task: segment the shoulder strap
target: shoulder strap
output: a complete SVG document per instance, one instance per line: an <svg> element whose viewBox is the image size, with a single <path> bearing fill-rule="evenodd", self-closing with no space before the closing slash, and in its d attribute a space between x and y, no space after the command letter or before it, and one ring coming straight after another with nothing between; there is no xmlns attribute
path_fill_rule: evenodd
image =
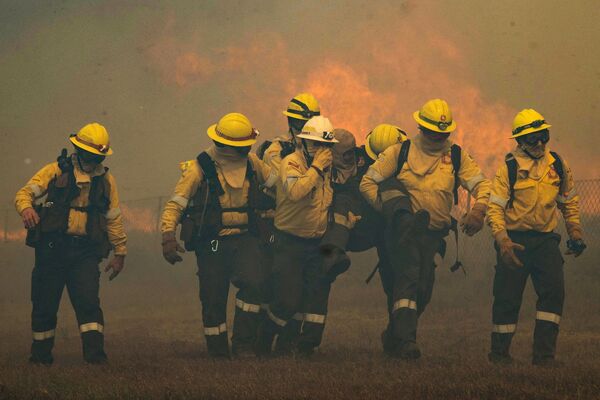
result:
<svg viewBox="0 0 600 400"><path fill-rule="evenodd" d="M408 155L410 147L410 140L404 140L406 141L402 142L400 152L398 158L398 163L395 175L397 176L400 172L402 170L403 166L407 160Z"/></svg>
<svg viewBox="0 0 600 400"><path fill-rule="evenodd" d="M258 148L256 153L257 155L261 160L264 159L264 155L266 151L271 145L273 142L269 140L265 140Z"/></svg>
<svg viewBox="0 0 600 400"><path fill-rule="evenodd" d="M562 186L564 179L564 168L562 160L560 156L555 152L554 151L550 151L550 153L553 157L555 160L552 165L553 165L556 172L558 176L560 181L559 186L562 191Z"/></svg>
<svg viewBox="0 0 600 400"><path fill-rule="evenodd" d="M224 194L224 191L219 180L214 162L206 152L203 152L198 155L197 160L201 169L202 169L205 178L208 183L210 191L211 191L220 196Z"/></svg>
<svg viewBox="0 0 600 400"><path fill-rule="evenodd" d="M290 141L280 141L281 150L280 154L280 158L282 159L286 157L288 155L294 152L296 147L294 143Z"/></svg>
<svg viewBox="0 0 600 400"><path fill-rule="evenodd" d="M512 204L514 199L514 188L517 178L517 168L518 168L516 159L512 153L508 153L505 157L505 161L507 168L508 172L509 188L509 198L507 204L507 208L512 208Z"/></svg>
<svg viewBox="0 0 600 400"><path fill-rule="evenodd" d="M459 175L461 164L461 160L462 154L460 145L454 144L451 147L451 160L453 168L454 178L454 188L453 186L454 204L457 205L458 203L458 188L460 184Z"/></svg>

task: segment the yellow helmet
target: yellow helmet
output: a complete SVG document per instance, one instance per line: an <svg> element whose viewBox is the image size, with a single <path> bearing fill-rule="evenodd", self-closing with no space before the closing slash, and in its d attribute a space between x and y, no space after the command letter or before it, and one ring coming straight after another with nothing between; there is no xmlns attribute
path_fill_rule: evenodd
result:
<svg viewBox="0 0 600 400"><path fill-rule="evenodd" d="M312 94L308 93L301 93L291 99L289 104L287 110L283 111L283 114L289 117L306 121L315 116L320 116L320 107L318 102Z"/></svg>
<svg viewBox="0 0 600 400"><path fill-rule="evenodd" d="M365 151L371 159L376 160L379 154L392 145L397 143L401 143L407 139L407 134L403 130L396 126L388 124L380 124L373 129L367 136L365 142Z"/></svg>
<svg viewBox="0 0 600 400"><path fill-rule="evenodd" d="M97 123L90 123L81 128L77 134L72 134L69 139L77 147L94 154L105 156L113 154L113 151L110 147L110 142L108 133L105 127Z"/></svg>
<svg viewBox="0 0 600 400"><path fill-rule="evenodd" d="M413 113L413 116L416 122L421 126L430 130L443 133L452 133L456 128L456 123L452 117L452 113L446 101L439 99L433 99L426 102L420 110Z"/></svg>
<svg viewBox="0 0 600 400"><path fill-rule="evenodd" d="M538 112L532 109L524 109L518 113L515 117L513 121L513 125L512 136L509 138L514 138L526 135L535 132L547 129L551 127L551 125L547 123L542 115Z"/></svg>
<svg viewBox="0 0 600 400"><path fill-rule="evenodd" d="M229 113L222 117L217 123L210 126L207 130L208 137L219 143L236 147L241 147L250 146L256 142L256 139L259 133L252 125L248 118L242 114L238 113Z"/></svg>

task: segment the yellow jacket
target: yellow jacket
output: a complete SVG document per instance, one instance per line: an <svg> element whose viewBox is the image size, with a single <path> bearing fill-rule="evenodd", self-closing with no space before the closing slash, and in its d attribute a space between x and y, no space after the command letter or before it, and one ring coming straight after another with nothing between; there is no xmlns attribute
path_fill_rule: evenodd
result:
<svg viewBox="0 0 600 400"><path fill-rule="evenodd" d="M418 173L411 169L410 162L405 162L402 169L396 177L404 186L409 195L413 211L424 209L430 213L430 223L429 228L433 230L441 230L450 226L451 220L451 211L454 199L453 195L454 179L453 169L449 149L427 168L425 172ZM397 168L401 144L395 144L380 154L378 159L372 164L362 180L360 186L360 191L370 204L378 210L381 206L381 199L378 191L380 183L394 175ZM465 150L461 148L461 164L459 172L460 185L471 193L475 197L476 202L486 204L488 201L491 183L484 176L476 163ZM410 148L409 154L422 151L413 143Z"/></svg>
<svg viewBox="0 0 600 400"><path fill-rule="evenodd" d="M26 185L17 192L15 199L16 210L21 214L24 210L33 206L35 201L42 198L46 194L50 181L63 173L56 162L47 165L40 170L28 181ZM121 212L119 206L119 198L115 179L110 172L106 172L106 178L109 184L110 190L109 196L110 200L110 209L105 215L107 222L107 229L109 241L114 246L114 255L127 255L126 247L127 237L124 230ZM73 163L76 183L80 190L80 195L71 202L73 207L84 207L88 206L88 200L91 183L91 178L104 174L104 168L101 164L91 173L86 173L79 169L77 163ZM69 213L67 234L71 235L82 236L86 235L87 213L73 209Z"/></svg>
<svg viewBox="0 0 600 400"><path fill-rule="evenodd" d="M534 161L517 148L513 153L517 161L517 179L514 186L514 200L511 208L506 208L510 197L509 188L508 169L505 162L498 170L493 183L488 209L488 222L491 227L494 237L498 240L505 236L507 230L549 232L553 231L557 225L557 208L561 211L565 220L568 232L571 237L581 238L581 228L579 210L579 197L575 191L572 173L566 162L562 160L564 173L563 186L559 187L560 179L553 167L554 157L547 151L544 159Z"/></svg>
<svg viewBox="0 0 600 400"><path fill-rule="evenodd" d="M203 179L203 173L196 159L181 163L182 175L176 185L171 199L165 204L161 219L161 232L175 231L186 208L198 189ZM218 178L225 193L219 197L220 203L223 208L231 208L246 207L248 200L248 195L250 184L246 178L241 188L234 188L228 184L218 163L215 163ZM251 153L248 156L260 184L268 188L273 187L277 180L277 173L255 155ZM222 217L222 225L243 225L248 223L248 213L232 212L223 212ZM220 231L219 236L225 236L239 234L246 231L237 228L233 229L224 228Z"/></svg>
<svg viewBox="0 0 600 400"><path fill-rule="evenodd" d="M331 180L331 168L322 176L313 168L309 168L303 154L299 149L282 160L279 173L280 181L277 187L277 202L275 218L275 227L280 230L304 238L321 238L326 230L328 222L328 216L333 197L333 192Z"/></svg>

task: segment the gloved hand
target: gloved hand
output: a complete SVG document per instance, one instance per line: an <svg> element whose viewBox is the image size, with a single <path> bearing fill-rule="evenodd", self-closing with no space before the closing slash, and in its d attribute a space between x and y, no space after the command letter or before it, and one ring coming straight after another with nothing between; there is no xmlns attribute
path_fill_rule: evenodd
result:
<svg viewBox="0 0 600 400"><path fill-rule="evenodd" d="M322 173L326 171L326 169L330 167L333 161L333 157L331 149L324 147L320 147L317 151L314 157L313 161L311 165Z"/></svg>
<svg viewBox="0 0 600 400"><path fill-rule="evenodd" d="M175 237L175 231L171 231L169 232L164 232L162 236L162 245L163 257L172 265L183 260L181 256L176 253L184 253L185 249L180 246Z"/></svg>
<svg viewBox="0 0 600 400"><path fill-rule="evenodd" d="M525 247L521 244L515 243L507 236L501 238L497 243L499 247L501 259L503 263L510 268L516 269L517 268L523 267L523 264L519 258L515 254L514 250L524 251Z"/></svg>
<svg viewBox="0 0 600 400"><path fill-rule="evenodd" d="M349 210L347 220L348 218L348 229L353 229L356 223L361 220L362 216L353 214L351 211L350 212Z"/></svg>
<svg viewBox="0 0 600 400"><path fill-rule="evenodd" d="M567 240L567 245L568 249L566 253L564 254L569 255L573 255L576 257L580 256L587 247L587 246L583 240L584 239L571 239Z"/></svg>
<svg viewBox="0 0 600 400"><path fill-rule="evenodd" d="M476 203L470 211L462 217L460 224L462 231L468 235L468 236L472 236L478 232L483 228L484 221L487 209L487 205L480 203Z"/></svg>
<svg viewBox="0 0 600 400"><path fill-rule="evenodd" d="M112 272L109 277L109 281L111 281L116 277L117 277L124 267L124 262L125 256L121 255L114 255L113 257L107 265L105 269L105 273L112 269Z"/></svg>
<svg viewBox="0 0 600 400"><path fill-rule="evenodd" d="M26 229L31 229L35 227L40 221L40 219L38 213L31 207L29 207L22 211L22 220Z"/></svg>

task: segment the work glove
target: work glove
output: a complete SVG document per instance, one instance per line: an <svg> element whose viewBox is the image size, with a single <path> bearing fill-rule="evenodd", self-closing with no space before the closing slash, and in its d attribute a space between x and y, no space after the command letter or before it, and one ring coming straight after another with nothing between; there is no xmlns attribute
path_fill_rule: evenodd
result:
<svg viewBox="0 0 600 400"><path fill-rule="evenodd" d="M21 214L23 223L26 229L33 229L40 221L40 219L38 213L31 207L24 209Z"/></svg>
<svg viewBox="0 0 600 400"><path fill-rule="evenodd" d="M526 250L524 246L520 244L512 242L512 241L508 236L504 236L497 242L500 252L502 263L510 268L515 269L523 267L523 264L519 258L515 255L515 250L522 251Z"/></svg>
<svg viewBox="0 0 600 400"><path fill-rule="evenodd" d="M357 222L361 220L362 216L353 214L350 210L348 213L347 219L348 221L348 229L351 230L353 229Z"/></svg>
<svg viewBox="0 0 600 400"><path fill-rule="evenodd" d="M177 253L184 253L185 249L180 246L175 237L175 232L171 231L169 232L164 232L162 236L162 245L163 257L172 265L183 260L181 256Z"/></svg>
<svg viewBox="0 0 600 400"><path fill-rule="evenodd" d="M332 152L330 148L320 147L317 151L312 162L311 166L316 168L321 174L325 172L327 168L331 166L333 158Z"/></svg>
<svg viewBox="0 0 600 400"><path fill-rule="evenodd" d="M112 259L110 261L105 268L105 272L112 270L112 272L109 277L109 281L111 281L115 278L117 277L124 267L124 262L125 256L123 255L114 255Z"/></svg>
<svg viewBox="0 0 600 400"><path fill-rule="evenodd" d="M468 236L472 236L478 232L483 228L487 207L484 203L476 203L473 207L469 212L465 214L461 220L460 224L462 231L468 235Z"/></svg>
<svg viewBox="0 0 600 400"><path fill-rule="evenodd" d="M574 257L577 257L581 255L586 248L587 246L583 240L584 239L571 239L567 240L567 247L568 249L565 254L568 255L574 255Z"/></svg>

